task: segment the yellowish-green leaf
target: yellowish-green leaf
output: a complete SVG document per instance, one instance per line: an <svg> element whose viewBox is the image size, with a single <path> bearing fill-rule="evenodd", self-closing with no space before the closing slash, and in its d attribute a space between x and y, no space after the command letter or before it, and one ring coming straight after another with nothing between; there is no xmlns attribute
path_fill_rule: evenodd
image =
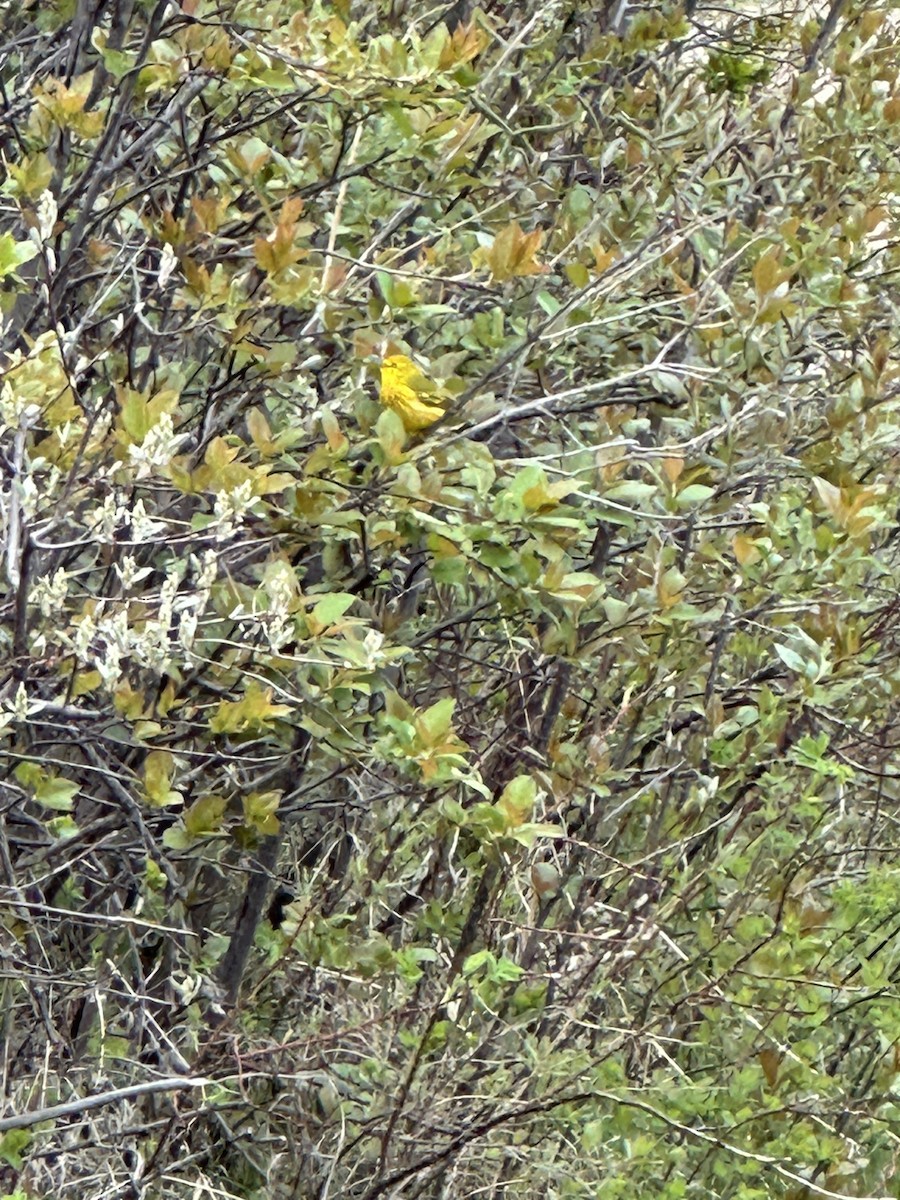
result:
<svg viewBox="0 0 900 1200"><path fill-rule="evenodd" d="M506 821L507 827L511 829L521 825L532 812L537 798L537 785L530 775L521 775L516 777L505 786L497 804Z"/></svg>
<svg viewBox="0 0 900 1200"><path fill-rule="evenodd" d="M289 715L293 709L288 705L272 702L273 688L263 688L257 681L251 681L243 698L237 702L222 701L209 721L210 730L215 734L256 733L271 729L278 719Z"/></svg>
<svg viewBox="0 0 900 1200"><path fill-rule="evenodd" d="M242 802L245 822L263 836L278 833L280 826L276 813L283 794L279 791L270 791L265 793L253 792L243 796Z"/></svg>
<svg viewBox="0 0 900 1200"><path fill-rule="evenodd" d="M320 598L307 618L307 623L311 634L316 637L337 623L354 602L355 597L348 593L331 593Z"/></svg>
<svg viewBox="0 0 900 1200"><path fill-rule="evenodd" d="M168 751L151 751L146 757L144 764L144 792L147 799L154 807L167 807L182 804L184 800L183 794L170 786L175 767L174 758Z"/></svg>
<svg viewBox="0 0 900 1200"><path fill-rule="evenodd" d="M227 804L227 799L219 795L208 795L202 797L187 809L184 815L184 823L185 829L189 836L196 838L217 832L221 827Z"/></svg>
<svg viewBox="0 0 900 1200"><path fill-rule="evenodd" d="M30 241L17 241L10 233L2 233L0 237L0 278L14 274L19 267L34 257L38 252L37 247Z"/></svg>

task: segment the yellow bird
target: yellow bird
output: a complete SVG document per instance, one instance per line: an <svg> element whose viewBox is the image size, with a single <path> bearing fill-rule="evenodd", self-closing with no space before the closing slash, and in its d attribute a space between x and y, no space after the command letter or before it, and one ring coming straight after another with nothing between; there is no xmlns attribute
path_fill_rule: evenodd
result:
<svg viewBox="0 0 900 1200"><path fill-rule="evenodd" d="M380 399L382 404L399 415L407 432L419 431L427 428L445 415L445 409L426 398L439 395L438 386L424 374L408 356L395 353L382 360L380 378Z"/></svg>

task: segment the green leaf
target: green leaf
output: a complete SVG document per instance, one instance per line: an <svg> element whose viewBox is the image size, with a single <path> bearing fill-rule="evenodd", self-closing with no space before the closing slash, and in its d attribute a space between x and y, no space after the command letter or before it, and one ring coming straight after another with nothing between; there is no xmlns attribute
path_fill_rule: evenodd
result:
<svg viewBox="0 0 900 1200"><path fill-rule="evenodd" d="M151 395L128 388L121 388L119 396L120 411L119 416L122 428L127 436L127 441L137 445L141 444L150 430L158 424L161 417L166 414L171 415L177 409L178 393L170 389Z"/></svg>
<svg viewBox="0 0 900 1200"><path fill-rule="evenodd" d="M44 780L36 790L35 797L43 806L62 813L72 812L75 797L79 791L79 785L73 782L60 777L52 776Z"/></svg>
<svg viewBox="0 0 900 1200"><path fill-rule="evenodd" d="M641 503L651 497L659 494L659 488L657 484L644 482L637 480L628 480L604 490L602 498L620 503Z"/></svg>
<svg viewBox="0 0 900 1200"><path fill-rule="evenodd" d="M11 234L3 232L0 236L0 279L14 274L18 267L29 261L38 254L38 248L30 241L17 242Z"/></svg>
<svg viewBox="0 0 900 1200"><path fill-rule="evenodd" d="M0 1139L0 1158L5 1162L15 1171L20 1171L24 1169L25 1163L24 1155L33 1140L33 1132L28 1129L14 1129L6 1132ZM25 1193L20 1193L22 1200L25 1200Z"/></svg>
<svg viewBox="0 0 900 1200"><path fill-rule="evenodd" d="M63 814L57 817L49 819L44 823L47 830L54 838L63 841L79 836L81 829L71 815Z"/></svg>
<svg viewBox="0 0 900 1200"><path fill-rule="evenodd" d="M441 742L450 732L456 701L450 697L439 701L417 717L416 726L421 743L425 746L434 746Z"/></svg>
<svg viewBox="0 0 900 1200"><path fill-rule="evenodd" d="M492 965L494 961L494 955L489 951L485 949L476 952L468 956L463 962L462 971L463 976L469 976L475 973L481 969L486 965Z"/></svg>
<svg viewBox="0 0 900 1200"><path fill-rule="evenodd" d="M539 839L546 838L553 839L565 836L563 830L557 825L546 823L535 823L527 822L510 831L510 835L513 840L529 849L533 847Z"/></svg>
<svg viewBox="0 0 900 1200"><path fill-rule="evenodd" d="M34 799L44 807L60 813L69 813L73 810L75 797L80 791L79 785L72 781L49 773L37 763L27 761L18 764L14 771L15 779L34 794Z"/></svg>
<svg viewBox="0 0 900 1200"><path fill-rule="evenodd" d="M715 488L702 484L696 483L687 485L677 494L676 501L679 507L686 507L697 504L702 503L715 494Z"/></svg>
<svg viewBox="0 0 900 1200"><path fill-rule="evenodd" d="M808 664L808 660L786 645L775 643L774 648L775 652L785 665L791 670L802 675L806 674Z"/></svg>
<svg viewBox="0 0 900 1200"><path fill-rule="evenodd" d="M615 627L622 625L626 621L631 610L631 605L625 601L609 596L605 596L602 602L604 611L607 618L611 625Z"/></svg>
<svg viewBox="0 0 900 1200"><path fill-rule="evenodd" d="M319 633L338 622L354 602L355 597L348 593L335 593L324 596L318 600L310 615L312 616L311 631Z"/></svg>

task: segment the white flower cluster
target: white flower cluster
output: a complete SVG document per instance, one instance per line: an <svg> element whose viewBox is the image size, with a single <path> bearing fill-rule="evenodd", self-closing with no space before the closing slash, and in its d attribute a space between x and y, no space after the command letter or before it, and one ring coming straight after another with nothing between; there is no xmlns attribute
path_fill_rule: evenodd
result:
<svg viewBox="0 0 900 1200"><path fill-rule="evenodd" d="M24 683L20 681L12 706L12 714L19 720L23 720L27 718L28 712L28 701L27 692Z"/></svg>
<svg viewBox="0 0 900 1200"><path fill-rule="evenodd" d="M222 491L217 494L214 509L214 526L216 541L223 541L230 537L240 526L246 513L250 508L254 500L251 480L246 480L229 491Z"/></svg>
<svg viewBox="0 0 900 1200"><path fill-rule="evenodd" d="M38 229L31 231L33 240L39 245L45 243L50 237L55 227L58 215L58 206L55 198L49 190L44 190L39 198L36 209L36 213L38 220Z"/></svg>
<svg viewBox="0 0 900 1200"><path fill-rule="evenodd" d="M38 712L46 707L46 701L29 699L24 682L20 682L14 696L10 699L5 699L0 706L0 734L15 723L27 720L28 716Z"/></svg>
<svg viewBox="0 0 900 1200"><path fill-rule="evenodd" d="M371 627L366 634L363 643L365 654L365 669L373 670L384 663L384 657L382 650L385 640L385 636L381 631Z"/></svg>
<svg viewBox="0 0 900 1200"><path fill-rule="evenodd" d="M38 481L32 473L24 474L18 480L19 495L22 513L27 520L32 521L38 514L40 503L46 504L47 498L57 495L61 477L59 469L52 465ZM29 464L30 471L46 468L46 460L38 457Z"/></svg>
<svg viewBox="0 0 900 1200"><path fill-rule="evenodd" d="M128 448L129 459L136 469L137 480L148 478L159 468L168 466L186 435L174 433L172 416L164 412L147 432L140 446L132 445Z"/></svg>
<svg viewBox="0 0 900 1200"><path fill-rule="evenodd" d="M146 513L143 501L139 499L128 513L131 524L131 537L134 542L145 543L157 539L167 528L165 522L155 520Z"/></svg>
<svg viewBox="0 0 900 1200"><path fill-rule="evenodd" d="M172 275L178 263L177 257L171 244L167 242L163 247L160 258L160 264L157 277L157 282L160 289L164 289Z"/></svg>
<svg viewBox="0 0 900 1200"><path fill-rule="evenodd" d="M194 644L200 616L209 602L210 591L218 570L218 559L215 551L207 549L199 561L195 556L191 556L191 566L197 571L196 588L193 594L181 608L178 635L180 645L184 652L186 665L190 666L193 662L191 651Z"/></svg>
<svg viewBox="0 0 900 1200"><path fill-rule="evenodd" d="M268 600L268 619L265 626L266 634L271 648L276 652L282 649L293 637L293 612L299 592L296 576L286 562L273 563L266 572L263 584Z"/></svg>
<svg viewBox="0 0 900 1200"><path fill-rule="evenodd" d="M125 512L124 507L118 504L113 494L108 493L99 505L85 514L84 521L86 529L99 541L110 541L117 529L123 523Z"/></svg>
<svg viewBox="0 0 900 1200"><path fill-rule="evenodd" d="M153 572L151 567L139 567L133 555L125 554L120 563L115 564L115 569L124 592L131 591L136 584Z"/></svg>
<svg viewBox="0 0 900 1200"><path fill-rule="evenodd" d="M135 649L141 656L143 662L152 669L165 669L171 658L171 646L170 637L178 590L183 573L183 566L178 564L170 568L160 590L159 607L156 619L147 621L142 631L133 633Z"/></svg>
<svg viewBox="0 0 900 1200"><path fill-rule="evenodd" d="M35 583L30 594L30 602L38 606L42 615L47 617L59 612L68 594L68 577L66 571L60 568L51 576L39 578Z"/></svg>
<svg viewBox="0 0 900 1200"><path fill-rule="evenodd" d="M119 503L113 494L108 494L96 507L86 513L84 519L85 527L95 540L102 542L111 542L116 532L130 525L130 534L129 541L136 544L142 544L158 539L160 535L167 531L166 523L155 520L147 514L143 500L138 499L130 509Z"/></svg>
<svg viewBox="0 0 900 1200"><path fill-rule="evenodd" d="M28 395L15 389L7 378L0 388L0 424L3 428L15 430L26 429L35 424L40 417L41 410L39 405L29 400ZM10 368L16 365L16 357L20 362L22 358L20 352L15 352L11 357Z"/></svg>
<svg viewBox="0 0 900 1200"><path fill-rule="evenodd" d="M74 635L63 639L81 664L96 669L107 686L112 688L122 676L122 659L133 658L152 670L165 670L172 660L175 647L171 634L176 624L178 643L188 663L200 617L208 602L211 588L217 572L217 559L214 551L207 550L201 560L191 557L191 565L197 572L196 588L184 593L179 591L187 566L184 562L171 565L160 589L156 616L143 622L139 628L129 625L127 605L119 605L113 610L109 601L101 601L94 612L86 612L78 619ZM115 569L126 591L150 573L150 568L139 567L132 555L126 555ZM36 590L39 604L49 604L54 596L65 597L65 572L58 572L55 577Z"/></svg>
<svg viewBox="0 0 900 1200"><path fill-rule="evenodd" d="M70 642L72 651L79 661L96 669L106 686L113 687L119 681L121 674L121 660L133 650L133 631L129 630L126 610L122 608L108 614L102 612L102 601L97 614L85 613L79 620L74 637L63 639Z"/></svg>

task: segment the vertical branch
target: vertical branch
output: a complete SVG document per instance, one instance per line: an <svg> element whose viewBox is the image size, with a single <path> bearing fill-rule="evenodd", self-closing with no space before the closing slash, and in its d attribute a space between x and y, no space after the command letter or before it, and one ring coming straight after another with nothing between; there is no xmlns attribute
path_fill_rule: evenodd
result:
<svg viewBox="0 0 900 1200"><path fill-rule="evenodd" d="M223 989L225 1007L233 1007L237 1002L249 952L254 940L256 931L263 913L270 883L277 861L281 840L277 834L262 839L254 866L251 870L228 947L219 967L218 980Z"/></svg>

